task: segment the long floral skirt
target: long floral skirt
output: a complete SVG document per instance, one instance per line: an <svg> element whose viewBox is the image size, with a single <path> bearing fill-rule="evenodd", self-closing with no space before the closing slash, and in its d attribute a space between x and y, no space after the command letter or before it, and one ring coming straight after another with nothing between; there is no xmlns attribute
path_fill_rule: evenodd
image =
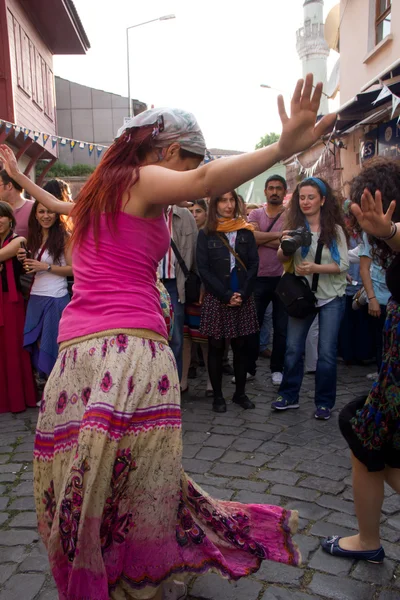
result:
<svg viewBox="0 0 400 600"><path fill-rule="evenodd" d="M290 536L297 526L297 513L274 506L244 504L214 500L190 480L181 469L182 442L179 381L172 352L166 344L116 332L105 337L76 342L61 350L44 392L36 434L34 457L34 488L39 530L47 549L60 600L148 599L154 596L161 582L178 573L201 573L211 569L228 578L237 579L256 571L264 559L296 565L300 562L300 555Z"/></svg>

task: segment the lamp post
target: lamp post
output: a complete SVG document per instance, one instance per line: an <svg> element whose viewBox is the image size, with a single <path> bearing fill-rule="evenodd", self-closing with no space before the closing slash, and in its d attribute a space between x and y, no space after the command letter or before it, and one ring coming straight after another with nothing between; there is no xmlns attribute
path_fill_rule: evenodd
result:
<svg viewBox="0 0 400 600"><path fill-rule="evenodd" d="M131 97L130 80L130 66L129 43L129 30L154 22L159 21L164 21L176 18L175 14L166 15L137 24L126 28L126 34L127 56L127 65L128 87L128 116L131 117L132 115Z"/></svg>

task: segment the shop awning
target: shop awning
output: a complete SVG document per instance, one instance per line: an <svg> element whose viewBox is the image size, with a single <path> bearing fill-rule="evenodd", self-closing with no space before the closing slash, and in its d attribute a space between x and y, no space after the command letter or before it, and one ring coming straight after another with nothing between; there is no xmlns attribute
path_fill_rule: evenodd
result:
<svg viewBox="0 0 400 600"><path fill-rule="evenodd" d="M338 112L338 120L336 126L336 131L339 135L344 133L351 128L368 118L369 123L373 123L372 117L376 112L377 120L379 118L377 114L384 105L388 105L393 101L391 96L380 99L374 104L382 90L383 86L371 91L363 92L356 95L353 100L347 103ZM388 85L386 84L392 94L400 97L400 82L396 82Z"/></svg>

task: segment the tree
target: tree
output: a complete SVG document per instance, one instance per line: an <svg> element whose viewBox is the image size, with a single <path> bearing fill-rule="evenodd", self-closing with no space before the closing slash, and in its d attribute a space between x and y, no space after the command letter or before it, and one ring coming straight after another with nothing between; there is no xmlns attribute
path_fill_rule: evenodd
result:
<svg viewBox="0 0 400 600"><path fill-rule="evenodd" d="M272 132L271 132L262 137L255 147L255 149L259 149L265 147L266 147L278 141L280 137L280 135L276 133Z"/></svg>

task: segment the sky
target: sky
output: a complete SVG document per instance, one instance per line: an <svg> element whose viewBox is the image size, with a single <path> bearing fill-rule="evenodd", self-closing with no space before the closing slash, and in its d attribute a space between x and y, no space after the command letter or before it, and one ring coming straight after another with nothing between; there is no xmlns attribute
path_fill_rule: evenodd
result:
<svg viewBox="0 0 400 600"><path fill-rule="evenodd" d="M54 56L55 74L80 84L127 96L126 27L170 14L177 15L173 20L159 21L131 29L129 35L131 74L131 96L156 107L169 106L183 108L194 113L204 133L208 147L247 151L252 150L261 137L271 131L281 132L280 121L276 106L277 96L282 90L287 101L297 78L301 76L301 64L296 51L296 30L303 24L303 0L201 0L148 0L142 3L128 0L73 0L92 46L86 56ZM339 0L325 0L325 16ZM328 74L338 56L332 51L328 61ZM277 89L264 89L259 86L263 83Z"/></svg>

